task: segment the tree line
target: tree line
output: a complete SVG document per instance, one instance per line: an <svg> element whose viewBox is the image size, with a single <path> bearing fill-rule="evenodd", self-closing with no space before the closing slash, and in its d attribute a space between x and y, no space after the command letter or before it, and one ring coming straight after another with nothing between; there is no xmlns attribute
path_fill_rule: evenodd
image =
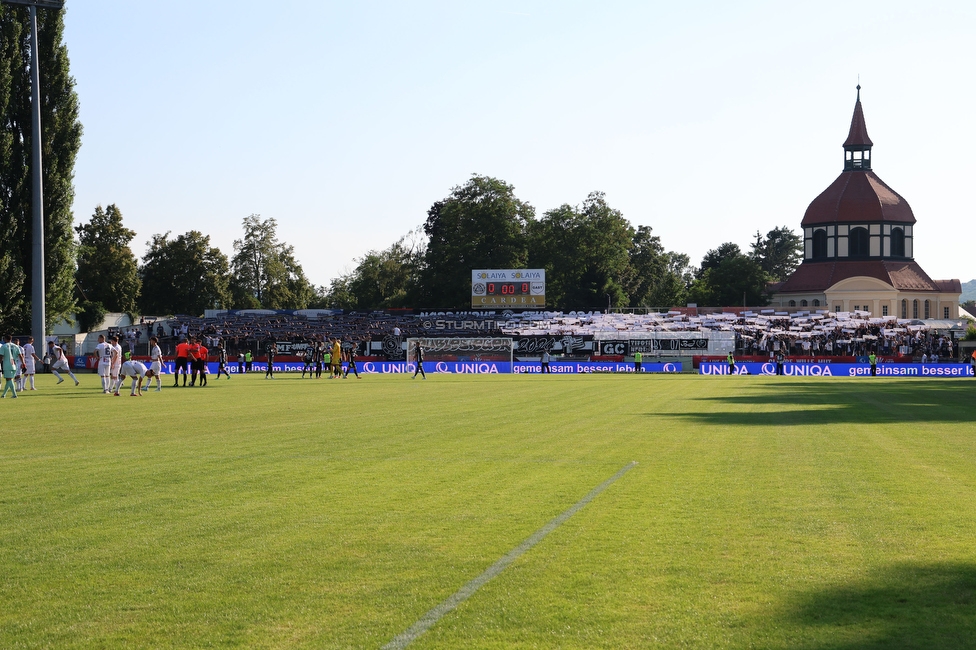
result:
<svg viewBox="0 0 976 650"><path fill-rule="evenodd" d="M649 226L634 226L598 192L591 193L578 205L564 204L536 218L534 207L516 197L513 186L499 179L476 175L431 206L421 228L406 235L386 249L367 253L352 272L334 279L321 296L326 306L360 310L419 306L456 309L470 308L470 273L472 269L545 268L547 306L561 310L600 310L608 308L665 308L693 302L701 306L768 305L767 284L787 279L802 259L802 239L785 225L763 235L758 232L747 254L734 243L725 243L707 253L698 267L692 266L688 255L667 250Z"/></svg>
<svg viewBox="0 0 976 650"><path fill-rule="evenodd" d="M767 283L785 279L799 264L801 239L785 226L757 234L748 254L731 242L707 252L698 267L692 266L687 255L667 250L649 226L634 226L597 191L588 195L580 205L563 204L536 218L534 207L517 197L510 183L477 174L430 207L425 223L387 248L365 254L352 272L333 279L328 287L315 287L307 278L290 245L278 241L276 219L250 215L243 220L243 237L234 241L231 259L211 244L209 237L195 230L172 238L169 233L153 235L140 265L128 246L136 234L124 226L118 206L98 207L88 223L78 226L76 287L80 318L84 325L99 321L105 311L163 314L199 314L213 308L255 308L278 309L336 308L361 311L409 307L469 309L472 269L545 268L548 307L563 310L601 310L605 308L665 308L693 302L702 306L765 305Z"/></svg>
<svg viewBox="0 0 976 650"><path fill-rule="evenodd" d="M233 241L234 255L230 258L211 244L209 236L195 230L173 237L169 232L152 236L140 265L129 246L136 233L124 226L121 212L115 204L97 208L90 221L76 228L78 235L76 286L79 306L78 318L84 330L100 322L107 311L127 313L201 315L206 309L303 309L316 305L316 291L294 256L293 247L277 240L277 220L252 214L243 220L243 238Z"/></svg>
<svg viewBox="0 0 976 650"><path fill-rule="evenodd" d="M352 272L334 278L328 286L315 286L308 280L290 245L278 240L276 219L250 215L243 220L243 236L234 242L231 258L211 244L209 236L195 230L173 237L171 233L153 234L140 264L130 248L136 233L124 225L121 210L115 205L98 206L88 222L75 227L73 295L76 317L85 331L101 322L106 312L201 315L207 309L289 309L334 308L362 311L391 308L469 309L471 269L545 268L548 307L563 310L601 310L605 308L665 308L693 302L702 306L765 305L768 282L785 279L800 262L800 238L785 226L763 234L757 232L748 254L731 242L709 251L695 268L687 255L667 250L649 226L633 227L600 191L589 194L580 205L564 204L536 218L533 206L517 198L511 185L498 179L476 175L430 207L425 223L383 250L366 253Z"/></svg>

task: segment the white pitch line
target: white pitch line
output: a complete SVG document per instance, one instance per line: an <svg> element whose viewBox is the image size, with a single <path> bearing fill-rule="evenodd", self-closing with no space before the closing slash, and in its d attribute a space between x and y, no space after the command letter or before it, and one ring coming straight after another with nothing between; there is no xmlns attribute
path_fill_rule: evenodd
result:
<svg viewBox="0 0 976 650"><path fill-rule="evenodd" d="M495 563L480 575L466 584L451 596L429 611L408 629L383 646L381 650L402 650L432 627L443 617L472 595L481 587L504 570L518 558L536 545L546 536L566 521L635 466L638 462L634 461L624 467L611 477L595 488L574 505L556 517Z"/></svg>

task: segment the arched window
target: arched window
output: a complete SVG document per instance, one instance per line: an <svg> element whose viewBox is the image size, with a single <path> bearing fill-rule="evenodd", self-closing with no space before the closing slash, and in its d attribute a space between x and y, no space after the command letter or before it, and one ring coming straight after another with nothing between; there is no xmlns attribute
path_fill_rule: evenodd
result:
<svg viewBox="0 0 976 650"><path fill-rule="evenodd" d="M820 229L814 231L812 244L813 248L813 259L825 259L827 256L827 237L826 230Z"/></svg>
<svg viewBox="0 0 976 650"><path fill-rule="evenodd" d="M890 241L891 256L900 257L905 257L905 236L903 228L893 228L891 232Z"/></svg>
<svg viewBox="0 0 976 650"><path fill-rule="evenodd" d="M868 229L861 227L855 227L850 229L849 240L849 256L854 257L865 257L869 255L869 238Z"/></svg>
<svg viewBox="0 0 976 650"><path fill-rule="evenodd" d="M796 307L796 301L794 300L790 300L789 303L789 307Z"/></svg>
<svg viewBox="0 0 976 650"><path fill-rule="evenodd" d="M908 300L904 299L901 302L901 318L906 319L907 319L907 301Z"/></svg>
<svg viewBox="0 0 976 650"><path fill-rule="evenodd" d="M930 318L930 301L925 299L924 304L924 316L925 320Z"/></svg>
<svg viewBox="0 0 976 650"><path fill-rule="evenodd" d="M814 307L818 307L820 306L820 302L819 299L814 299L812 304L813 304Z"/></svg>
<svg viewBox="0 0 976 650"><path fill-rule="evenodd" d="M918 319L919 317L919 303L917 299L913 301L913 314L912 318L914 319Z"/></svg>
<svg viewBox="0 0 976 650"><path fill-rule="evenodd" d="M806 300L801 300L800 305L801 307L805 307L808 306L808 301Z"/></svg>

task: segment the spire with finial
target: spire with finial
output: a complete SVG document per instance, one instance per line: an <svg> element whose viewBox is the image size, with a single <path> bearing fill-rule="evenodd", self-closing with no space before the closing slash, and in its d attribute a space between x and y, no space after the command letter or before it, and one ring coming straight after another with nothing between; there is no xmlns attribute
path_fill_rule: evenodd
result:
<svg viewBox="0 0 976 650"><path fill-rule="evenodd" d="M857 98L848 137L843 146L845 151L845 171L871 170L871 150L873 143L869 137L867 131L860 99L861 84L857 84Z"/></svg>

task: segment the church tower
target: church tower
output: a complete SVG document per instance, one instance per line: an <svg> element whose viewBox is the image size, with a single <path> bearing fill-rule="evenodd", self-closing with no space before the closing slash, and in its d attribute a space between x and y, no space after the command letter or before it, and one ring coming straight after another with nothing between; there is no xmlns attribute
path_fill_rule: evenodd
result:
<svg viewBox="0 0 976 650"><path fill-rule="evenodd" d="M809 205L803 218L804 258L799 268L785 282L773 287L773 305L786 308L797 307L823 308L829 311L869 311L873 316L918 319L954 319L958 317L958 303L961 287L959 280L933 281L913 259L915 216L907 201L880 179L872 169L872 142L867 131L858 85L857 96L848 136L844 144L844 166L840 176Z"/></svg>

